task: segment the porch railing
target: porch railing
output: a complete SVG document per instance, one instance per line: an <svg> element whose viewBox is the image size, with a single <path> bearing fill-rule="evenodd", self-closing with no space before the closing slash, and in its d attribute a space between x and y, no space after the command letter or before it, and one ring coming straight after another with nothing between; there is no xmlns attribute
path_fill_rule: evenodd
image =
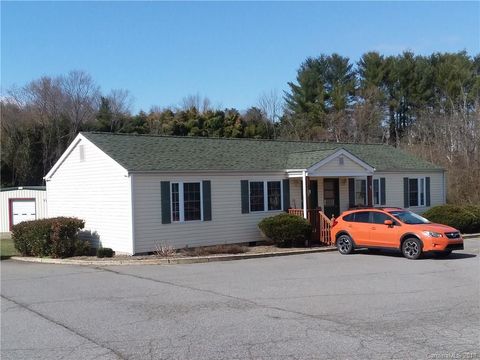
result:
<svg viewBox="0 0 480 360"><path fill-rule="evenodd" d="M312 241L316 241L326 245L332 245L332 241L330 233L331 228L332 220L327 217L321 210L311 209L307 209L307 219L312 225ZM303 217L304 215L303 209L288 209L288 213L294 215Z"/></svg>

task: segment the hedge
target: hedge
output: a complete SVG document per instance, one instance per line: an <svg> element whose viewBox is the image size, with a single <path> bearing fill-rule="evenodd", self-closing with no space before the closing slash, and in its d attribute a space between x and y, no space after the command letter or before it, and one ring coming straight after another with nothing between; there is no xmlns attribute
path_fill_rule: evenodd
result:
<svg viewBox="0 0 480 360"><path fill-rule="evenodd" d="M12 238L15 248L24 256L33 256L42 257L49 256L55 258L62 258L77 255L88 255L90 248L87 241L78 239L79 230L84 228L84 221L73 217L58 217L22 222L12 227Z"/></svg>
<svg viewBox="0 0 480 360"><path fill-rule="evenodd" d="M96 256L99 258L105 258L103 257L109 258L113 257L115 253L111 248L107 248L99 247L96 251Z"/></svg>
<svg viewBox="0 0 480 360"><path fill-rule="evenodd" d="M421 215L424 217L431 221L431 222L443 224L451 226L459 230L463 233L473 233L480 232L480 205L467 205L463 206L453 205L442 205L433 207Z"/></svg>
<svg viewBox="0 0 480 360"><path fill-rule="evenodd" d="M311 224L305 219L296 215L286 214L280 214L270 217L262 219L258 225L258 226L265 236L271 240L275 244L282 247L293 246L305 246L306 241L310 239L312 230Z"/></svg>

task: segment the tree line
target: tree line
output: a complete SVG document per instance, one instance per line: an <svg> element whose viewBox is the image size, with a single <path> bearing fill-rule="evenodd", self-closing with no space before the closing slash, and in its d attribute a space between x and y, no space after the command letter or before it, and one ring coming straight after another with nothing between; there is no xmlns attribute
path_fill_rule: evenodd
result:
<svg viewBox="0 0 480 360"><path fill-rule="evenodd" d="M480 63L480 55L470 56L466 52L452 53L439 53L423 56L408 52L393 56L385 56L375 52L367 52L356 63L338 54L322 55L306 59L298 68L296 80L288 83L288 90L281 94L276 91L262 94L255 105L243 111L233 108L221 108L213 106L208 98L192 95L184 98L179 106L163 108L157 107L131 114L132 99L128 91L119 89L103 94L92 77L84 72L74 70L66 75L36 79L20 88L12 88L1 100L2 125L1 142L1 186L37 185L42 183L42 179L79 131L94 131L189 136L288 139L361 143L380 142L402 148L416 155L445 167L448 171L448 201L456 203L463 202L480 203Z"/></svg>

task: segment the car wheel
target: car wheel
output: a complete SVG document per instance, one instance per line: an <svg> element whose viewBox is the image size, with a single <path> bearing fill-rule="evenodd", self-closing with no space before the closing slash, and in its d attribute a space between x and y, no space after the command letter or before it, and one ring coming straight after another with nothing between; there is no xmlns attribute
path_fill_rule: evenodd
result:
<svg viewBox="0 0 480 360"><path fill-rule="evenodd" d="M445 258L449 256L452 252L452 250L447 250L445 251L436 252L435 255L435 256L439 258Z"/></svg>
<svg viewBox="0 0 480 360"><path fill-rule="evenodd" d="M353 252L353 242L352 238L348 235L344 234L338 238L336 243L338 251L342 254L344 255L349 254Z"/></svg>
<svg viewBox="0 0 480 360"><path fill-rule="evenodd" d="M402 247L402 253L406 258L414 260L419 258L421 256L422 250L422 245L420 241L416 238L408 238L403 242Z"/></svg>

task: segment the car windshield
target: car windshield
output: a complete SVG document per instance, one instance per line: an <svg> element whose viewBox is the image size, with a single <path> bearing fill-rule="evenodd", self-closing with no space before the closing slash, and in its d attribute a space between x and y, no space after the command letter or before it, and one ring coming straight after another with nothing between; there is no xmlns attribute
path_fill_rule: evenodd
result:
<svg viewBox="0 0 480 360"><path fill-rule="evenodd" d="M392 211L389 213L398 219L402 222L406 224L425 224L430 223L430 221L423 217L410 211Z"/></svg>

